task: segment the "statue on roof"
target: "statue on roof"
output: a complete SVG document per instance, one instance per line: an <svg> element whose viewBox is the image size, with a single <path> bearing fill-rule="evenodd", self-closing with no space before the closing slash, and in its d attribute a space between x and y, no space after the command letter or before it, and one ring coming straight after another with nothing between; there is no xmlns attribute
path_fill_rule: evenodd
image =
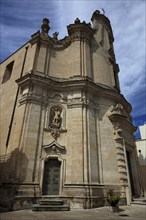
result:
<svg viewBox="0 0 146 220"><path fill-rule="evenodd" d="M42 33L47 34L48 34L50 28L49 25L50 21L49 23L49 19L45 18L43 19L43 23L41 27L42 31Z"/></svg>

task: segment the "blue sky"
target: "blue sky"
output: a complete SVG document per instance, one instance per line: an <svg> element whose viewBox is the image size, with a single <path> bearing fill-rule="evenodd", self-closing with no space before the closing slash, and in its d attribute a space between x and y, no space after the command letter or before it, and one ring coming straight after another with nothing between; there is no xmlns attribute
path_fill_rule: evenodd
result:
<svg viewBox="0 0 146 220"><path fill-rule="evenodd" d="M132 113L133 119L135 125L143 124L146 119L146 49L145 45L146 37L146 1L144 0L101 0L33 0L1 0L1 8L0 13L1 23L0 30L1 28L0 37L0 62L1 62L29 40L32 34L39 30L41 26L43 17L49 18L51 28L49 32L50 36L56 31L59 32L59 37L60 39L67 35L67 30L66 26L74 22L77 17L82 21L91 22L90 20L93 12L98 9L102 12L101 8L104 8L106 16L110 19L113 30L115 40L114 44L116 59L120 68L119 79L120 77L121 92L132 105L133 109Z"/></svg>

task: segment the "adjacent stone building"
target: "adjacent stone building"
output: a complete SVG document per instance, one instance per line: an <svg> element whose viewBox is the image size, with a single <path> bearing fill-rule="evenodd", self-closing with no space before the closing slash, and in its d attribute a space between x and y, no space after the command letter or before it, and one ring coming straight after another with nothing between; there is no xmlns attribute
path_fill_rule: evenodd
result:
<svg viewBox="0 0 146 220"><path fill-rule="evenodd" d="M134 136L135 128L132 124L130 113L132 108L120 92L119 81L118 76L119 68L115 58L113 46L114 39L109 19L97 10L93 14L91 19L92 24L80 21L77 17L74 23L67 26L68 36L60 40L56 31L51 38L48 33L50 28L48 18L43 19L43 23L40 31L32 35L31 39L23 46L1 63L1 132L0 160L1 178L0 188L1 192L1 204L8 204L12 209L29 208L34 203L44 196L48 198L58 197L68 201L71 208L90 208L103 206L108 192L112 190L120 195L123 203L127 201L133 196L139 196L141 192L141 188L139 179L137 155Z"/></svg>
<svg viewBox="0 0 146 220"><path fill-rule="evenodd" d="M142 189L143 193L143 194L146 198L146 123L144 124L140 126L139 125L140 135L140 139L137 139L136 142L137 151L138 155L139 165L141 180Z"/></svg>

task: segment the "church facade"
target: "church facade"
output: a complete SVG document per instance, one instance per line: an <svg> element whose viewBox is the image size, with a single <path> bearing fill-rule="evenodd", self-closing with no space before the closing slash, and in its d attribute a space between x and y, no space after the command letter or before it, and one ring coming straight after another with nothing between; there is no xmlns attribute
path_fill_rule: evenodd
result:
<svg viewBox="0 0 146 220"><path fill-rule="evenodd" d="M1 63L1 126L0 167L1 176L0 185L1 197L0 204L7 204L13 209L29 208L34 203L44 196L52 198L61 198L68 201L71 208L92 208L102 206L109 191L119 195L123 204L125 204L134 196L139 196L141 192L140 179L138 169L138 162L134 136L135 128L132 124L130 113L132 109L131 106L120 92L119 80L118 77L119 68L116 62L113 45L114 39L109 19L97 10L93 14L91 19L92 24L80 21L77 17L74 23L67 26L68 36L60 40L56 31L51 38L48 33L50 28L48 18L43 19L41 30L32 35L30 40L23 46L13 54Z"/></svg>

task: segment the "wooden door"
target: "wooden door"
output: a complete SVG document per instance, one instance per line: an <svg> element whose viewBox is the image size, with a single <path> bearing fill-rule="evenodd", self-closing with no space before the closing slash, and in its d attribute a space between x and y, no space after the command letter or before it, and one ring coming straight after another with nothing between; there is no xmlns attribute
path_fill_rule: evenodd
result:
<svg viewBox="0 0 146 220"><path fill-rule="evenodd" d="M60 168L61 162L60 162L56 159L50 159L46 162L45 163L44 171L43 186L43 195L57 195L59 194L60 180Z"/></svg>

